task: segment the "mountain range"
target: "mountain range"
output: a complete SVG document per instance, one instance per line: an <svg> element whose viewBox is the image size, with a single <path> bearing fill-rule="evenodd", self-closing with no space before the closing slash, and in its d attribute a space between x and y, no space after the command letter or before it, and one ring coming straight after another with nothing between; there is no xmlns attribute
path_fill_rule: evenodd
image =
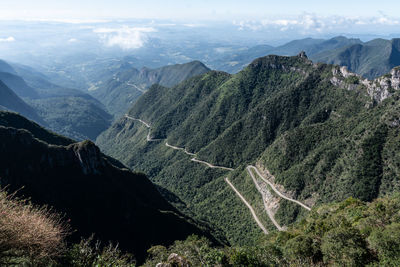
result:
<svg viewBox="0 0 400 267"><path fill-rule="evenodd" d="M46 75L31 67L0 61L0 186L37 205L48 205L61 214L74 230L68 241L70 245L94 234L100 241L118 243L122 250L134 253L139 264L147 262L145 266L170 266L190 260L193 265L250 266L310 265L361 266L371 263L397 266L399 221L400 158L400 47L398 39L389 40L377 39L368 42L336 36L330 40L309 38L290 42L278 47L263 45L242 49L208 60L207 64L218 70L212 70L198 60L154 69L136 66L135 57L101 60L89 55L86 64L78 64L61 69L48 69ZM79 63L80 55L76 55L70 62ZM207 237L210 241L192 234Z"/></svg>
<svg viewBox="0 0 400 267"><path fill-rule="evenodd" d="M0 106L2 106L1 110L10 110L18 112L27 117L39 122L43 122L41 118L38 115L36 111L19 97L9 88L0 80Z"/></svg>
<svg viewBox="0 0 400 267"><path fill-rule="evenodd" d="M171 88L155 85L140 97L129 112L109 129L98 137L96 143L108 154L120 160L129 167L146 172L152 181L176 194L186 204L174 203L184 212L188 206L196 218L206 221L224 232L231 243L237 245L252 244L262 233L225 181L226 176L255 208L255 212L269 230L276 228L263 210L262 200L253 184L246 167L252 164L284 193L311 206L321 203L342 200L352 196L368 201L397 190L399 185L399 105L398 98L400 70L396 69L372 82L342 67L321 63L314 63L302 53L295 57L269 56L257 59L236 75L215 71L189 79ZM280 225L289 225L306 214L307 210L288 200L276 196L269 199L269 204L274 206L274 215ZM177 151L178 147L189 153ZM194 161L187 154L196 156ZM217 167L212 166L224 166L225 170Z"/></svg>
<svg viewBox="0 0 400 267"><path fill-rule="evenodd" d="M17 103L15 99L8 107L3 105L9 109L20 113L53 130L79 140L88 139L94 140L101 132L108 128L111 122L112 116L106 112L105 107L98 101L88 94L78 90L65 88L54 84L48 81L44 75L29 67L18 65L13 66L1 60L0 68L0 80L5 86L19 97L18 106L12 103ZM2 91L7 90L2 87Z"/></svg>
<svg viewBox="0 0 400 267"><path fill-rule="evenodd" d="M118 117L125 113L136 100L138 98L153 84L159 84L165 86L173 86L185 80L194 76L203 74L210 71L204 64L198 61L195 61L184 64L179 64L167 66L156 69L143 68L140 70L133 68L124 69L116 73L107 81L101 84L96 90L92 90L91 94L99 100L106 106L110 113Z"/></svg>
<svg viewBox="0 0 400 267"><path fill-rule="evenodd" d="M299 40L295 40L281 46L273 47L265 45L255 46L240 52L229 55L209 63L215 69L226 71L230 73L235 73L241 70L256 58L268 55L275 55L292 56L297 54L301 51L305 51L309 58L315 62L319 62L331 64L335 64L348 67L348 69L369 79L374 79L388 72L396 66L400 65L399 48L399 39L386 40L384 39L376 39L366 42L353 38L348 38L340 36L329 39L319 39L307 38Z"/></svg>

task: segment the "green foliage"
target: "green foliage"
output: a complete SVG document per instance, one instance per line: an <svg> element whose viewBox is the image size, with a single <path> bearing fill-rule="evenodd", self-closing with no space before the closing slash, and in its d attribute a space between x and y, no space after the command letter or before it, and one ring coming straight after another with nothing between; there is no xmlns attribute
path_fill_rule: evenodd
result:
<svg viewBox="0 0 400 267"><path fill-rule="evenodd" d="M211 163L237 169L231 175L235 184L243 190L258 212L261 201L256 190L251 190L246 175L242 173L247 164L258 162L274 174L277 183L282 185L297 198L311 203L341 200L354 196L364 200L370 200L382 194L400 189L399 136L396 121L400 113L400 102L392 98L370 108L365 108L371 99L361 87L351 90L335 87L331 82L333 66L313 63L305 58L269 56L256 60L240 73L234 75L213 71L186 81L172 88L154 86L138 100L129 112L130 116L142 119L151 124L151 135L195 153L197 157ZM221 230L231 243L237 245L252 245L262 234L251 219L247 210L222 180L228 174L224 171L208 169L197 163L191 162L189 157L181 152L165 147L165 142L146 142L147 129L141 123L122 118L96 140L104 151L130 167L146 172L154 182L176 195L179 200L176 206L186 213L209 224L214 229ZM282 202L277 214L277 219L284 224L290 225L302 214L295 206Z"/></svg>
<svg viewBox="0 0 400 267"><path fill-rule="evenodd" d="M211 242L205 238L196 236L192 235L194 236L189 236L186 240L182 241L175 241L174 244L167 248L163 246L155 246L149 249L148 252L149 256L144 265L149 267L154 266L158 263L163 262L168 262L168 257L173 253L177 254L182 257L192 266L215 266L223 263L227 261L226 257L223 251L220 250L211 246Z"/></svg>
<svg viewBox="0 0 400 267"><path fill-rule="evenodd" d="M92 98L87 99L86 97L76 96L63 96L59 97L54 97L38 99L32 99L28 101L38 112L39 114L49 126L49 128L57 132L77 140L81 140L88 139L95 140L98 135L109 127L112 117L111 115L107 113L101 103Z"/></svg>
<svg viewBox="0 0 400 267"><path fill-rule="evenodd" d="M82 240L79 244L73 245L67 252L61 264L73 267L132 267L136 266L132 255L122 253L117 246L112 245L111 243L107 246L102 246L100 241L95 242L92 235L90 238Z"/></svg>
<svg viewBox="0 0 400 267"><path fill-rule="evenodd" d="M172 247L153 248L160 256L155 261L150 257L144 266L154 266L161 258L166 259L172 252L186 257L193 266L326 266L398 266L400 258L400 217L398 213L400 202L400 194L378 199L369 204L356 199L350 198L342 202L315 207L302 221L296 223L285 232L272 233L265 237L257 246L241 247L210 248L204 238L191 237L185 241L176 242ZM208 262L200 259L206 259L210 254L219 255L218 259Z"/></svg>
<svg viewBox="0 0 400 267"><path fill-rule="evenodd" d="M0 125L6 127L20 128L25 129L32 133L32 135L36 138L46 142L50 144L59 145L68 145L76 142L73 140L47 130L34 122L27 119L15 113L10 112L0 111Z"/></svg>
<svg viewBox="0 0 400 267"><path fill-rule="evenodd" d="M10 110L16 112L18 112L27 117L31 119L35 120L39 122L43 122L34 109L25 102L19 97L9 88L0 80L0 110L7 109L5 110Z"/></svg>
<svg viewBox="0 0 400 267"><path fill-rule="evenodd" d="M328 120L310 125L305 124L287 132L276 139L273 144L266 149L262 157L262 164L268 168L277 178L278 183L282 184L288 189L294 191L301 197L310 197L316 192L320 195L320 201L327 202L335 200L342 200L348 197L352 196L365 200L371 200L375 198L381 193L391 192L397 186L400 168L396 162L397 152L398 129L390 126L395 117L399 114L399 102L392 100L392 104L387 101L371 109L363 109L359 104L343 101L340 107L334 108Z"/></svg>
<svg viewBox="0 0 400 267"><path fill-rule="evenodd" d="M340 226L330 230L324 234L321 243L321 251L323 255L324 262L330 265L335 266L361 266L365 265L367 258L368 253L367 249L367 245L365 241L361 235L358 230L348 226Z"/></svg>
<svg viewBox="0 0 400 267"><path fill-rule="evenodd" d="M400 223L393 223L384 228L378 228L374 230L369 236L368 241L372 250L378 255L379 261L382 265L380 266L399 266L400 262Z"/></svg>
<svg viewBox="0 0 400 267"><path fill-rule="evenodd" d="M354 75L351 75L347 77L344 79L344 83L345 82L349 84L354 84L356 85L360 83L360 81L359 77Z"/></svg>
<svg viewBox="0 0 400 267"><path fill-rule="evenodd" d="M309 259L313 259L313 261L318 261L322 252L319 249L319 244L314 244L315 240L313 240L310 236L306 235L301 235L301 234L293 238L288 240L285 245L283 249L284 256L290 261L294 261L299 259L305 261Z"/></svg>
<svg viewBox="0 0 400 267"><path fill-rule="evenodd" d="M210 70L205 65L198 61L194 61L184 64L171 65L155 69L144 68L140 71L134 68L130 68L120 72L111 79L101 84L92 94L106 106L110 113L117 117L122 115L127 112L132 105L148 88L154 84L170 87L194 76L204 74Z"/></svg>
<svg viewBox="0 0 400 267"><path fill-rule="evenodd" d="M374 132L371 136L369 136L361 142L362 155L358 165L356 179L352 189L354 196L363 200L370 200L374 199L377 195L379 190L379 186L381 182L383 170L382 153L383 148L385 140L387 134L387 130L386 125L380 125Z"/></svg>

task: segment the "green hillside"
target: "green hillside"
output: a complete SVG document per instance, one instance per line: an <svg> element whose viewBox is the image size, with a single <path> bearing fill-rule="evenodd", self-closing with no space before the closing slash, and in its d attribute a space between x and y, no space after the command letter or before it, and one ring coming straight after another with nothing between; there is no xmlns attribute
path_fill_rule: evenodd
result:
<svg viewBox="0 0 400 267"><path fill-rule="evenodd" d="M262 200L245 168L248 164L257 165L260 170L267 169L276 177L269 178L285 193L310 205L354 196L368 201L397 189L399 173L398 124L399 111L397 73L390 74L393 87L389 86L389 76L375 82L366 81L335 66L323 64L314 64L301 54L294 57L269 56L255 60L246 69L235 75L214 71L188 80L172 88L154 86L138 100L129 112L130 117L141 119L151 124L150 137L166 141L152 142L146 142L147 130L142 123L123 117L97 139L97 144L108 154L120 160L128 166L148 173L152 181L166 188L178 196L185 203L174 203L183 211L191 210L197 218L207 221L216 228L221 229L233 244L251 244L263 234L253 220L248 210L223 180L227 176L254 208L260 219L272 231L274 227L263 209ZM284 199L278 198L274 216L281 225L289 225L297 219L305 216L307 211ZM165 146L165 142L194 153L198 159L217 165L234 168L233 172L208 168L190 160L190 156ZM381 98L375 95L386 95Z"/></svg>
<svg viewBox="0 0 400 267"><path fill-rule="evenodd" d="M39 116L36 111L19 97L8 87L0 80L0 105L4 107L3 109L5 109L21 113L23 115L36 121L44 123L43 122L43 121Z"/></svg>
<svg viewBox="0 0 400 267"><path fill-rule="evenodd" d="M109 127L111 123L112 117L105 109L103 105L93 98L89 96L89 99L78 95L76 96L57 96L32 100L28 100L28 103L37 110L38 114L42 117L52 130L77 140L83 140L88 139L95 140L98 135Z"/></svg>
<svg viewBox="0 0 400 267"><path fill-rule="evenodd" d="M18 114L12 112L4 111L0 111L0 126L16 128L17 129L24 129L30 132L34 137L43 141L50 144L58 145L62 145L66 146L76 142L71 139L65 137L52 132Z"/></svg>
<svg viewBox="0 0 400 267"><path fill-rule="evenodd" d="M170 247L155 246L150 250L151 254L144 266L154 266L158 263L172 264L178 262L178 259L193 266L255 266L259 267L274 266L380 266L398 266L400 262L400 249L399 236L400 218L398 212L400 205L400 198L398 193L391 196L377 199L371 203L367 203L351 198L344 201L318 206L300 222L289 228L286 232L272 233L261 240L257 246L245 247L231 247L223 249L212 247L206 239L193 236L184 241L177 241Z"/></svg>
<svg viewBox="0 0 400 267"><path fill-rule="evenodd" d="M38 94L35 89L26 84L26 82L19 76L11 73L5 72L0 72L0 80L16 93L19 96L25 98L38 98Z"/></svg>
<svg viewBox="0 0 400 267"><path fill-rule="evenodd" d="M169 87L177 84L187 79L197 75L204 74L210 70L205 65L198 61L195 61L184 64L179 64L167 66L156 69L143 68L140 71L134 68L130 68L127 70L123 70L114 75L111 79L101 84L98 89L92 91L92 94L106 106L110 113L118 117L127 112L134 102L153 84L158 84Z"/></svg>
<svg viewBox="0 0 400 267"><path fill-rule="evenodd" d="M110 126L112 117L100 102L88 94L75 89L64 88L48 81L46 76L35 70L29 67L20 65L12 66L3 61L2 68L5 72L0 72L0 79L30 106L32 111L29 113L20 113L55 131L74 139L81 140L90 139L94 140L102 132ZM28 116L35 113L39 114L35 116ZM19 110L9 108L12 110L20 112Z"/></svg>

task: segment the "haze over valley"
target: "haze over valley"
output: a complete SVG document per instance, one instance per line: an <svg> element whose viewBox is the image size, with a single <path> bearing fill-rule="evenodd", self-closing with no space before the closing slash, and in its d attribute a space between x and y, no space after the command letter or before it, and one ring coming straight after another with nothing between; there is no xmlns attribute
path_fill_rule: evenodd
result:
<svg viewBox="0 0 400 267"><path fill-rule="evenodd" d="M6 1L0 6L0 266L390 266L400 266L400 18L394 10L400 8L396 1L323 3L316 1L220 1L145 1L45 1Z"/></svg>

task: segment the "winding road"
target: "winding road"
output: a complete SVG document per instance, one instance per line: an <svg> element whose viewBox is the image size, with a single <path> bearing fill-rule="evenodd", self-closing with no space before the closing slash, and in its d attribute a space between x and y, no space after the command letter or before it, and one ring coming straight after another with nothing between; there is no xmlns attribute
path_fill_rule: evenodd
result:
<svg viewBox="0 0 400 267"><path fill-rule="evenodd" d="M250 211L254 219L258 225L261 230L266 234L268 234L268 232L257 216L253 208L252 207L241 194L233 185L229 180L228 178L225 178L226 183L229 185L242 201L248 208Z"/></svg>
<svg viewBox="0 0 400 267"><path fill-rule="evenodd" d="M257 173L259 177L271 187L274 192L280 196L280 197L297 204L309 211L311 210L311 208L299 201L286 196L277 189L274 184L267 180L259 171L255 166L249 165L246 169L253 179L255 179L253 174L251 170L253 169Z"/></svg>
<svg viewBox="0 0 400 267"><path fill-rule="evenodd" d="M146 93L146 90L144 90L138 87L137 85L129 83L130 82L126 82L125 84L132 87L136 88L138 90L143 93Z"/></svg>
<svg viewBox="0 0 400 267"><path fill-rule="evenodd" d="M175 150L179 150L184 152L186 154L192 156L194 156L195 157L191 159L191 161L203 164L211 168L223 169L224 170L233 171L234 169L226 167L214 165L204 161L200 160L199 160L195 158L196 154L188 152L186 149L186 148L177 147L169 144L166 142L165 144L166 146L171 148Z"/></svg>
<svg viewBox="0 0 400 267"><path fill-rule="evenodd" d="M168 144L168 142L165 143L166 146L175 150L179 150L184 152L186 154L192 156L196 156L196 154L188 152L186 149L186 148L177 147L172 145Z"/></svg>
<svg viewBox="0 0 400 267"><path fill-rule="evenodd" d="M259 184L257 182L256 178L251 170L254 170L261 179L270 186L275 193L280 197L287 200L299 205L307 210L311 210L311 208L299 201L286 196L277 189L274 184L267 180L254 165L249 165L245 168L251 177L257 189L262 196L264 207L270 219L276 228L280 231L284 231L284 229L279 225L275 219L272 211L267 205L265 200L266 196ZM225 178L225 182L231 187L241 200L249 209L255 221L262 231L267 235L268 232L259 219L256 214L252 207L241 194L233 185L228 178ZM213 165L213 164L200 160L196 159L196 154L188 152L185 147L183 148L171 145L166 142L165 144L166 146L175 150L179 150L190 156L192 156L191 161L203 164L211 168L216 168L231 171L235 169L226 167ZM125 117L132 120L140 122L146 126L149 130L147 137L148 142L160 141L164 139L152 139L150 136L150 124L140 119L134 118L125 113Z"/></svg>
<svg viewBox="0 0 400 267"><path fill-rule="evenodd" d="M149 124L144 121L140 119L137 119L132 117L127 114L125 114L125 117L132 120L141 122L143 124L148 128L152 127L149 125L151 124Z"/></svg>
<svg viewBox="0 0 400 267"><path fill-rule="evenodd" d="M256 187L256 188L259 192L261 194L264 206L265 209L267 214L272 222L279 231L283 231L284 230L275 219L274 217L274 213L272 211L268 206L266 201L268 197L267 194L268 192L264 192L264 191L258 183L256 179L249 169L247 167L247 170L249 173ZM266 190L268 191L268 189Z"/></svg>
<svg viewBox="0 0 400 267"><path fill-rule="evenodd" d="M191 161L197 162L205 165L211 168L215 168L231 171L235 170L234 169L226 167L213 165L207 162L199 160L195 158L192 158Z"/></svg>
<svg viewBox="0 0 400 267"><path fill-rule="evenodd" d="M151 131L150 128L151 128L150 124L147 123L140 119L137 119L130 116L126 114L125 113L125 117L131 120L138 121L145 125L148 129L148 133L146 137L146 140L149 142L155 142L164 140L162 139L155 139L151 138L150 133L151 135Z"/></svg>

